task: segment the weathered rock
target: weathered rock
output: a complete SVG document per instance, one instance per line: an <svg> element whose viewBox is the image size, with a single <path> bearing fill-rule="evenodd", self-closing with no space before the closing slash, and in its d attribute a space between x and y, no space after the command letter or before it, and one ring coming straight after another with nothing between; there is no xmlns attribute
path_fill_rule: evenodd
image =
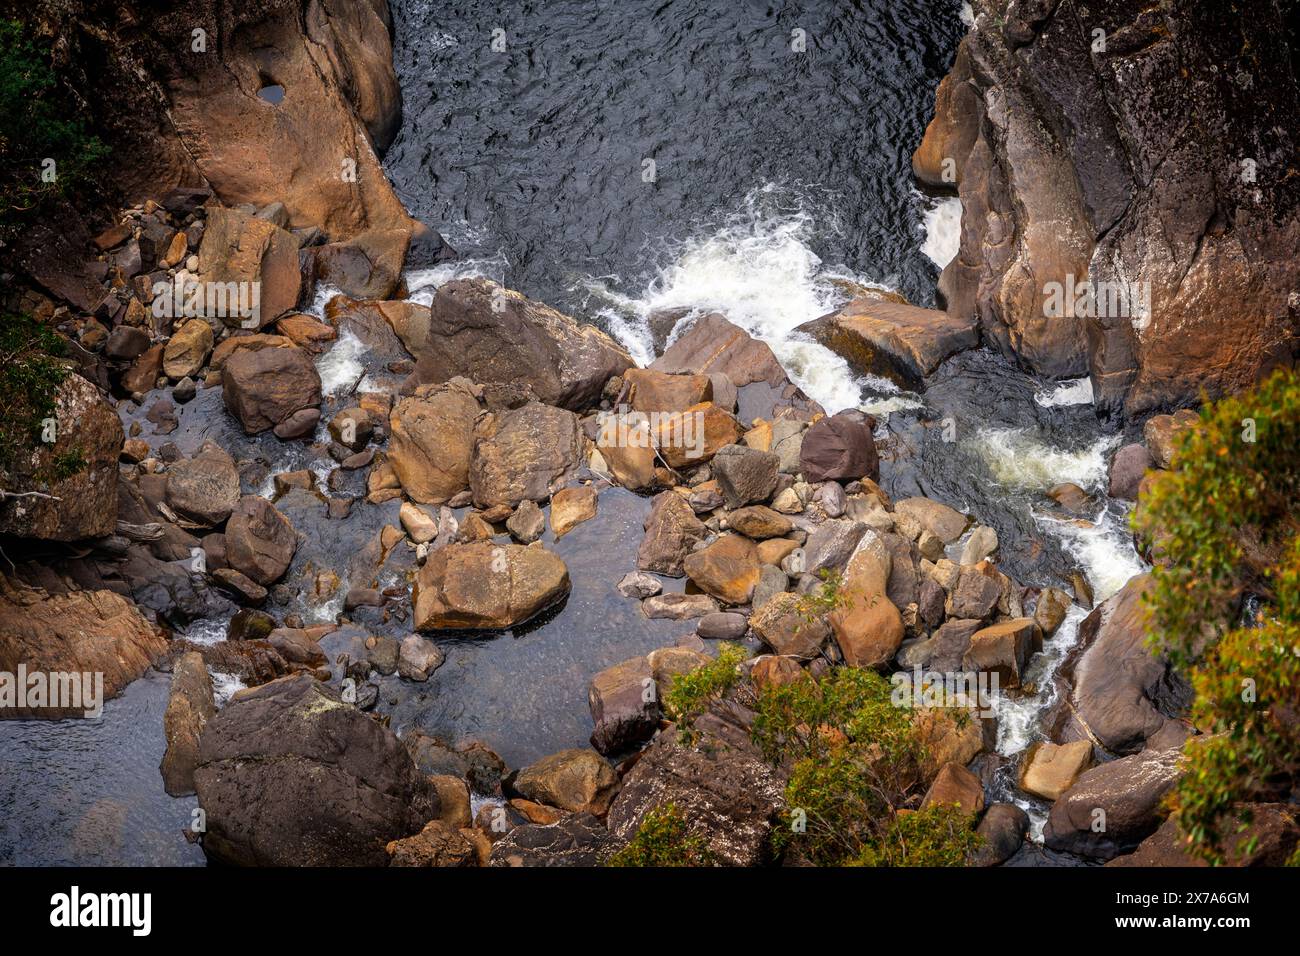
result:
<svg viewBox="0 0 1300 956"><path fill-rule="evenodd" d="M388 460L402 486L404 492L416 502L441 505L468 487L474 423L480 412L479 404L468 391L454 384L417 398L404 399L395 406L390 416L391 433Z"/></svg>
<svg viewBox="0 0 1300 956"><path fill-rule="evenodd" d="M174 380L196 375L204 366L212 351L214 338L211 326L205 319L194 318L186 322L169 339L164 348L162 369L164 374Z"/></svg>
<svg viewBox="0 0 1300 956"><path fill-rule="evenodd" d="M43 430L53 441L36 443L27 453L17 449L10 465L0 471L0 486L11 495L0 497L0 532L20 537L67 541L110 535L116 530L118 503L118 459L123 447L124 432L117 414L104 402L95 386L77 374L67 374L54 396L53 431ZM57 463L67 456L78 456L85 464L66 477L58 477Z"/></svg>
<svg viewBox="0 0 1300 956"><path fill-rule="evenodd" d="M950 594L946 606L947 614L951 617L983 620L993 613L1002 595L1002 588L995 569L987 562L982 562L978 565L961 567L957 581Z"/></svg>
<svg viewBox="0 0 1300 956"><path fill-rule="evenodd" d="M813 615L805 609L799 596L789 591L775 596L753 615L749 623L756 635L779 655L804 660L816 657L830 633L830 629L824 617Z"/></svg>
<svg viewBox="0 0 1300 956"><path fill-rule="evenodd" d="M874 296L860 296L835 312L803 325L796 329L810 335L822 344L841 355L858 371L889 378L910 389L923 387L925 378L935 372L943 361L955 353L979 346L979 328L973 316L955 317L941 311L920 308Z"/></svg>
<svg viewBox="0 0 1300 956"><path fill-rule="evenodd" d="M1063 682L1060 703L1043 719L1052 739L1059 742L1094 739L1113 753L1135 753L1172 721L1166 714L1182 711L1191 699L1185 684L1166 662L1154 656L1146 644L1146 612L1142 596L1151 585L1150 575L1139 575L1080 624L1078 642L1058 672L1057 679Z"/></svg>
<svg viewBox="0 0 1300 956"><path fill-rule="evenodd" d="M597 490L590 485L561 489L552 496L550 517L552 532L558 539L581 523L595 517L597 510Z"/></svg>
<svg viewBox="0 0 1300 956"><path fill-rule="evenodd" d="M531 402L522 407L485 416L477 423L469 472L469 483L477 506L484 509L499 505L515 506L524 499L542 500L550 496L582 462L582 430L577 416L563 409Z"/></svg>
<svg viewBox="0 0 1300 956"><path fill-rule="evenodd" d="M478 865L475 849L458 828L441 820L432 820L416 835L389 842L385 848L391 867L428 867L446 868L469 867Z"/></svg>
<svg viewBox="0 0 1300 956"><path fill-rule="evenodd" d="M202 846L209 859L235 865L384 865L386 844L417 831L436 811L432 789L416 770L404 746L389 729L345 702L330 688L303 674L241 691L206 724L200 745L200 762L195 774L196 791L208 823Z"/></svg>
<svg viewBox="0 0 1300 956"><path fill-rule="evenodd" d="M417 356L414 382L442 382L460 374L482 385L502 384L524 389L540 402L578 411L597 404L606 381L632 367L634 363L623 349L593 325L582 325L547 306L484 279L457 279L440 286L431 305L430 335Z"/></svg>
<svg viewBox="0 0 1300 956"><path fill-rule="evenodd" d="M296 348L267 348L259 350L238 350L227 359L222 374L223 397L228 410L239 419L246 433L253 434L281 425L297 412L319 406L321 399L321 380L313 363L306 353Z"/></svg>
<svg viewBox="0 0 1300 956"><path fill-rule="evenodd" d="M569 814L553 824L544 825L530 824L515 827L493 844L490 861L492 867L555 867L564 866L587 867L600 866L615 851L617 842L596 817L590 814Z"/></svg>
<svg viewBox="0 0 1300 956"><path fill-rule="evenodd" d="M658 648L646 657L652 672L658 699L663 707L666 696L672 689L676 677L685 675L708 663L710 659L706 654L692 648L680 646Z"/></svg>
<svg viewBox="0 0 1300 956"><path fill-rule="evenodd" d="M978 778L963 766L955 763L947 763L940 770L923 800L922 807L945 805L956 805L966 814L977 815L983 810L985 802L983 788Z"/></svg>
<svg viewBox="0 0 1300 956"><path fill-rule="evenodd" d="M816 575L822 570L838 570L844 567L867 532L866 525L848 518L827 520L818 526L809 537L803 549L804 557L804 572Z"/></svg>
<svg viewBox="0 0 1300 956"><path fill-rule="evenodd" d="M1159 468L1166 469L1172 467L1176 456L1175 447L1179 438L1183 433L1197 425L1199 418L1194 411L1183 409L1172 415L1155 415L1146 422L1143 429L1143 436L1146 448L1154 465Z"/></svg>
<svg viewBox="0 0 1300 956"><path fill-rule="evenodd" d="M267 499L251 495L240 499L231 514L226 527L226 557L230 566L263 586L268 586L276 582L287 570L297 549L297 534L288 520Z"/></svg>
<svg viewBox="0 0 1300 956"><path fill-rule="evenodd" d="M607 807L617 781L617 775L610 763L592 749L568 749L549 755L519 771L512 786L518 793L529 799L575 813L592 812L602 815Z"/></svg>
<svg viewBox="0 0 1300 956"><path fill-rule="evenodd" d="M996 803L988 808L976 831L982 842L975 856L975 864L981 866L996 866L1011 858L1022 846L1030 824L1027 812L1011 803Z"/></svg>
<svg viewBox="0 0 1300 956"><path fill-rule="evenodd" d="M749 627L749 620L744 614L735 612L718 612L705 615L698 620L696 633L701 639L739 641L743 638Z"/></svg>
<svg viewBox="0 0 1300 956"><path fill-rule="evenodd" d="M776 388L788 382L784 370L767 344L755 338L717 313L710 313L695 320L691 327L678 337L649 368L666 373L723 374L738 388L761 381Z"/></svg>
<svg viewBox="0 0 1300 956"><path fill-rule="evenodd" d="M760 505L741 508L729 514L727 518L728 525L734 530L756 541L784 536L789 533L793 526L789 519L770 508Z"/></svg>
<svg viewBox="0 0 1300 956"><path fill-rule="evenodd" d="M654 619L689 620L719 611L719 604L714 598L706 594L667 593L650 597L642 601L642 610L647 618Z"/></svg>
<svg viewBox="0 0 1300 956"><path fill-rule="evenodd" d="M829 480L849 482L866 477L876 481L879 477L879 462L873 434L874 421L869 417L854 409L818 420L804 434L800 451L800 467L806 480L815 483Z"/></svg>
<svg viewBox="0 0 1300 956"><path fill-rule="evenodd" d="M445 661L445 655L432 641L418 635L408 635L401 643L396 672L402 677L419 682L426 681Z"/></svg>
<svg viewBox="0 0 1300 956"><path fill-rule="evenodd" d="M400 284L412 234L411 230L404 225L397 228L365 230L344 241L327 243L306 252L315 280L320 284L339 288L346 296L359 300L385 299L394 295Z"/></svg>
<svg viewBox="0 0 1300 956"><path fill-rule="evenodd" d="M1252 820L1248 823L1242 820L1240 833L1230 824L1225 832L1229 834L1224 841L1224 853L1228 866L1284 866L1300 840L1300 827L1297 823L1295 807L1284 804L1252 803L1238 806L1239 810L1249 810ZM1203 867L1209 865L1202 859L1192 855L1176 820L1169 818L1131 854L1115 858L1105 865L1112 867ZM1250 853L1243 852L1253 846Z"/></svg>
<svg viewBox="0 0 1300 956"><path fill-rule="evenodd" d="M526 499L519 504L512 516L506 522L507 529L515 540L522 544L530 544L539 539L545 531L546 523L546 516L536 502Z"/></svg>
<svg viewBox="0 0 1300 956"><path fill-rule="evenodd" d="M1119 449L1112 460L1110 470L1108 490L1111 497L1130 501L1136 501L1140 484L1148 468L1152 467L1153 462L1146 448L1141 443L1131 443Z"/></svg>
<svg viewBox="0 0 1300 956"><path fill-rule="evenodd" d="M413 542L417 544L427 543L435 538L438 532L438 526L436 518L417 506L409 502L403 502L399 510L399 519L404 529Z"/></svg>
<svg viewBox="0 0 1300 956"><path fill-rule="evenodd" d="M256 307L251 294L232 295L228 291L226 307L213 310L227 325L259 330L296 306L302 282L298 259L298 244L293 236L273 223L237 209L216 206L209 208L199 254L202 280L213 284L245 283L245 290L257 283ZM233 300L246 307L242 311Z"/></svg>
<svg viewBox="0 0 1300 956"><path fill-rule="evenodd" d="M713 400L713 388L711 379L707 375L671 374L649 369L629 368L623 375L624 386L620 401L635 411L647 413L654 412L681 412L693 406Z"/></svg>
<svg viewBox="0 0 1300 956"><path fill-rule="evenodd" d="M1034 621L1041 629L1045 637L1050 637L1056 632L1067 615L1071 602L1069 596L1059 589L1049 587L1041 590L1034 612Z"/></svg>
<svg viewBox="0 0 1300 956"><path fill-rule="evenodd" d="M194 793L194 772L199 760L199 744L204 727L216 712L212 686L205 662L199 653L191 651L181 655L175 662L168 703L163 720L166 748L160 767L165 791L171 796L188 796Z"/></svg>
<svg viewBox="0 0 1300 956"><path fill-rule="evenodd" d="M673 491L665 491L656 496L644 524L645 535L637 553L637 569L673 577L681 577L684 573L683 561L696 545L707 537L707 530L682 496Z"/></svg>
<svg viewBox="0 0 1300 956"><path fill-rule="evenodd" d="M996 674L1001 688L1018 688L1032 653L1041 648L1041 633L1032 618L1018 618L997 623L975 632L971 637L970 644L963 657L962 664L964 670L976 672Z"/></svg>
<svg viewBox="0 0 1300 956"><path fill-rule="evenodd" d="M1099 765L1083 773L1071 788L1059 797L1053 806L1044 830L1044 843L1048 848L1106 860L1134 848L1160 825L1163 816L1162 801L1177 781L1180 750L1146 751Z"/></svg>
<svg viewBox="0 0 1300 956"><path fill-rule="evenodd" d="M760 575L756 549L752 541L740 535L728 534L721 537L707 547L692 553L684 559L683 566L687 577L704 592L717 598L725 604L741 605L749 602Z"/></svg>
<svg viewBox="0 0 1300 956"><path fill-rule="evenodd" d="M776 486L779 463L779 456L738 445L732 444L719 449L712 462L713 472L728 508L736 509L748 504L766 501L770 497Z"/></svg>
<svg viewBox="0 0 1300 956"><path fill-rule="evenodd" d="M932 533L946 545L954 542L961 537L969 523L969 518L944 504L927 498L914 497L901 500L895 503L895 513L913 518L923 529Z"/></svg>
<svg viewBox="0 0 1300 956"><path fill-rule="evenodd" d="M117 696L162 656L167 647L166 638L143 618L134 603L109 590L80 590L51 596L42 590L14 587L0 575L0 672L8 676L0 696L0 719L58 719L85 716L105 700ZM29 675L60 673L85 675L68 690L81 690L81 700L56 700L48 692L37 698L34 685L28 688L25 704L17 695L16 676L22 666ZM102 674L102 700L91 699L99 692L97 674Z"/></svg>
<svg viewBox="0 0 1300 956"><path fill-rule="evenodd" d="M666 414L660 419L655 441L659 454L669 467L675 469L688 469L710 461L721 448L734 444L741 438L743 430L734 416L711 401L693 406L683 411Z"/></svg>
<svg viewBox="0 0 1300 956"><path fill-rule="evenodd" d="M588 700L594 726L590 744L600 753L610 755L625 751L653 735L659 721L659 707L657 689L652 668L646 657L637 657L605 669L592 678L588 692Z"/></svg>
<svg viewBox="0 0 1300 956"><path fill-rule="evenodd" d="M218 525L229 517L240 498L240 480L239 473L231 456L213 441L207 439L193 457L175 462L167 471L167 503L181 516L206 525Z"/></svg>
<svg viewBox="0 0 1300 956"><path fill-rule="evenodd" d="M992 528L985 526L980 526L973 529L963 548L960 561L961 565L975 565L989 557L997 550L998 540L996 531Z"/></svg>
<svg viewBox="0 0 1300 956"><path fill-rule="evenodd" d="M642 599L654 596L661 592L662 586L658 580L651 575L640 572L630 572L619 581L617 587L622 595L629 598Z"/></svg>
<svg viewBox="0 0 1300 956"><path fill-rule="evenodd" d="M1057 745L1043 741L1032 743L1022 756L1018 784L1022 790L1044 799L1054 801L1073 785L1081 773L1087 770L1092 761L1092 743L1086 740Z"/></svg>
<svg viewBox="0 0 1300 956"><path fill-rule="evenodd" d="M565 598L571 588L567 568L559 557L543 548L496 544L485 541L450 545L432 551L416 577L412 598L415 625L418 630L507 628L528 620Z"/></svg>

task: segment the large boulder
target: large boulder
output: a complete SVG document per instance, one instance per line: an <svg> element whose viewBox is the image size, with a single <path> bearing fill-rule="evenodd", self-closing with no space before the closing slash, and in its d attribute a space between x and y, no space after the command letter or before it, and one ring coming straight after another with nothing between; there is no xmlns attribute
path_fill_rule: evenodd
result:
<svg viewBox="0 0 1300 956"><path fill-rule="evenodd" d="M51 595L42 590L14 586L0 575L0 673L8 676L0 685L0 719L56 719L85 716L104 701L117 696L165 653L167 645L164 635L146 621L132 602L111 590L83 590ZM25 703L16 696L19 689L14 677L22 666L28 675L45 674L83 675L71 687L81 691L81 700L54 699L53 692L38 700L29 687ZM97 682L102 673L102 688Z"/></svg>
<svg viewBox="0 0 1300 956"><path fill-rule="evenodd" d="M1031 618L1017 618L999 622L977 631L972 635L962 661L963 669L970 672L996 674L1001 688L1019 688L1031 656L1042 647L1042 632Z"/></svg>
<svg viewBox="0 0 1300 956"><path fill-rule="evenodd" d="M485 509L500 505L516 506L523 500L543 501L571 475L582 461L583 437L579 419L572 412L531 401L522 407L483 416L476 427L468 480L476 505Z"/></svg>
<svg viewBox="0 0 1300 956"><path fill-rule="evenodd" d="M830 629L825 619L811 612L805 605L800 596L791 592L782 592L772 597L750 618L749 625L757 636L778 655L805 660L811 659L817 655L830 633ZM741 636L743 636L743 618L741 618Z"/></svg>
<svg viewBox="0 0 1300 956"><path fill-rule="evenodd" d="M231 455L213 441L207 439L193 457L174 462L167 470L166 497L168 505L180 516L205 525L219 525L230 516L240 497L240 476Z"/></svg>
<svg viewBox="0 0 1300 956"><path fill-rule="evenodd" d="M864 478L879 480L879 462L873 434L873 420L860 412L851 410L817 420L804 435L800 452L800 467L807 481L816 482L831 480L848 482Z"/></svg>
<svg viewBox="0 0 1300 956"><path fill-rule="evenodd" d="M653 499L651 510L644 522L645 534L637 554L637 569L680 578L684 573L684 560L707 535L707 528L697 517L684 497L672 490L661 493Z"/></svg>
<svg viewBox="0 0 1300 956"><path fill-rule="evenodd" d="M620 753L651 737L657 727L660 713L655 675L647 657L638 657L607 668L594 676L589 686L588 698L594 726L591 743L596 750L607 755Z"/></svg>
<svg viewBox="0 0 1300 956"><path fill-rule="evenodd" d="M214 338L211 326L205 319L195 318L186 322L173 334L164 347L162 370L165 375L174 380L195 376L202 370L212 351Z"/></svg>
<svg viewBox="0 0 1300 956"><path fill-rule="evenodd" d="M946 312L921 308L875 296L860 296L835 312L798 327L797 331L804 332L848 360L852 367L860 372L889 378L908 388L917 389L952 354L979 346L979 325L973 316L951 316Z"/></svg>
<svg viewBox="0 0 1300 956"><path fill-rule="evenodd" d="M443 504L468 487L475 421L480 413L478 402L466 389L451 385L398 402L390 414L391 433L387 460L410 499L425 504Z"/></svg>
<svg viewBox="0 0 1300 956"><path fill-rule="evenodd" d="M441 382L460 375L484 386L509 386L541 402L578 411L597 404L606 381L634 366L630 356L607 335L591 325L583 325L551 308L484 278L454 280L439 287L430 307L430 334L418 353L412 383Z"/></svg>
<svg viewBox="0 0 1300 956"><path fill-rule="evenodd" d="M1296 348L1294 251L1300 238L1300 199L1285 164L1267 158L1296 153L1295 125L1285 122L1300 106L1286 34L1287 8L1275 5L1259 12L1227 4L1150 5L1126 0L1091 8L1087 30L1052 3L1022 3L980 19L959 48L934 119L918 151L916 165L933 173L935 159L951 159L962 205L961 249L939 281L951 317L980 316L983 337L1034 374L1057 378L1090 375L1097 406L1106 412L1122 408L1129 416L1245 388L1274 366L1292 361Z"/></svg>
<svg viewBox="0 0 1300 956"><path fill-rule="evenodd" d="M304 674L238 692L206 725L200 743L200 761L194 777L200 807L205 811L207 827L202 846L209 859L226 864L273 866L381 866L387 863L386 844L417 832L436 813L435 798L427 779L418 773L405 747L391 730L341 699L335 691Z"/></svg>
<svg viewBox="0 0 1300 956"><path fill-rule="evenodd" d="M778 455L731 443L719 449L712 462L713 472L727 506L736 509L748 504L766 501L775 490L780 462Z"/></svg>
<svg viewBox="0 0 1300 956"><path fill-rule="evenodd" d="M273 584L288 570L297 548L297 535L291 523L268 501L260 496L250 495L240 499L228 520L225 533L226 559L230 567L238 571L264 587Z"/></svg>
<svg viewBox="0 0 1300 956"><path fill-rule="evenodd" d="M189 651L176 658L168 703L163 720L166 747L160 768L166 792L171 796L185 796L194 794L194 772L199 762L199 745L203 729L216 713L212 684L205 661L199 652Z"/></svg>
<svg viewBox="0 0 1300 956"><path fill-rule="evenodd" d="M1159 827L1164 815L1161 802L1177 781L1180 749L1142 752L1102 764L1083 773L1071 788L1059 797L1053 806L1044 830L1044 843L1048 848L1096 858L1108 859L1133 849Z"/></svg>
<svg viewBox="0 0 1300 956"><path fill-rule="evenodd" d="M524 622L563 599L569 593L570 581L566 566L558 556L543 548L481 541L448 545L433 551L417 574L412 595L415 625L419 630L508 628Z"/></svg>
<svg viewBox="0 0 1300 956"><path fill-rule="evenodd" d="M1018 783L1020 788L1026 792L1047 800L1056 800L1075 783L1080 774L1087 770L1092 761L1092 743L1086 740L1073 742L1059 746L1046 741L1035 741L1022 755Z"/></svg>
<svg viewBox="0 0 1300 956"><path fill-rule="evenodd" d="M1078 641L1056 674L1060 690L1058 702L1044 719L1054 741L1095 740L1112 753L1135 753L1177 720L1167 715L1183 711L1190 702L1189 689L1167 661L1155 656L1147 645L1147 613L1142 597L1152 586L1150 575L1135 576L1123 589L1095 610L1080 624Z"/></svg>
<svg viewBox="0 0 1300 956"><path fill-rule="evenodd" d="M695 405L713 401L713 382L707 375L671 374L650 369L630 368L623 375L623 391L618 400L634 411L645 413L660 412L681 412Z"/></svg>
<svg viewBox="0 0 1300 956"><path fill-rule="evenodd" d="M747 866L762 864L770 859L770 836L784 806L782 778L749 738L753 714L728 702L716 702L693 723L696 736L689 744L674 730L658 735L623 779L622 786L608 813L609 830L625 841L633 837L650 811L673 805L686 822L691 834L704 839L713 858L722 865Z"/></svg>
<svg viewBox="0 0 1300 956"><path fill-rule="evenodd" d="M293 235L266 219L238 209L209 208L199 254L199 278L206 283L241 283L247 289L258 288L257 304L251 315L243 315L230 302L237 297L247 306L253 301L249 293L233 296L228 293L226 307L216 316L230 326L256 330L269 325L297 305L301 284L297 241Z"/></svg>
<svg viewBox="0 0 1300 956"><path fill-rule="evenodd" d="M301 410L319 407L321 399L321 379L314 364L306 352L295 347L283 348L239 349L226 360L222 375L223 396L226 407L241 423L246 433L255 434L279 425Z"/></svg>
<svg viewBox="0 0 1300 956"><path fill-rule="evenodd" d="M587 813L567 814L553 824L528 824L514 827L493 844L489 865L495 867L596 867L602 865L616 849L618 842L594 815Z"/></svg>
<svg viewBox="0 0 1300 956"><path fill-rule="evenodd" d="M111 535L116 528L118 493L118 458L122 450L124 435L119 417L90 382L76 374L67 374L54 396L53 427L39 436L50 440L35 443L28 452L17 451L9 466L0 470L0 485L10 495L0 496L0 533L47 540L68 541ZM81 465L68 475L59 463L79 456Z"/></svg>
<svg viewBox="0 0 1300 956"><path fill-rule="evenodd" d="M607 808L618 778L611 764L593 750L574 748L551 754L519 771L513 782L514 790L527 799L575 813L588 812L603 814Z"/></svg>
<svg viewBox="0 0 1300 956"><path fill-rule="evenodd" d="M726 534L706 547L687 555L683 562L683 567L688 578L702 591L715 597L726 604L737 605L747 604L759 579L760 569L755 545L751 540L739 534Z"/></svg>
<svg viewBox="0 0 1300 956"><path fill-rule="evenodd" d="M688 329L677 338L651 366L652 370L668 373L688 373L697 375L724 374L737 388L760 382L777 388L788 382L784 370L768 345L753 337L718 313L710 313L695 320Z"/></svg>

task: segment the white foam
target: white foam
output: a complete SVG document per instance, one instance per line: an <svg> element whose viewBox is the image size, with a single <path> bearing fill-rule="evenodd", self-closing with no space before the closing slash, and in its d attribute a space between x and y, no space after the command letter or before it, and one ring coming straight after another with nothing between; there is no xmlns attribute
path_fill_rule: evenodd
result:
<svg viewBox="0 0 1300 956"><path fill-rule="evenodd" d="M840 356L794 331L800 325L834 311L850 297L834 280L879 287L877 283L825 265L809 245L815 229L834 231L839 226L830 216L817 220L802 197L769 184L749 192L736 215L714 231L682 241L665 244L665 265L639 295L629 297L610 286L611 277L593 277L583 281L597 312L609 329L641 364L653 359L653 338L647 321L653 313L665 311L719 312L770 346L794 382L831 413L861 404L863 382Z"/></svg>
<svg viewBox="0 0 1300 956"><path fill-rule="evenodd" d="M198 619L191 622L185 627L180 636L186 640L199 645L213 645L225 640L227 632L227 622L223 620L205 619Z"/></svg>
<svg viewBox="0 0 1300 956"><path fill-rule="evenodd" d="M976 22L974 11L971 4L968 0L964 0L961 7L960 16L962 23L969 28L974 27Z"/></svg>
<svg viewBox="0 0 1300 956"><path fill-rule="evenodd" d="M218 708L224 706L234 694L247 686L238 675L216 671L209 671L212 680L215 703Z"/></svg>
<svg viewBox="0 0 1300 956"><path fill-rule="evenodd" d="M405 275L408 291L407 300L426 305L430 304L438 287L454 279L469 278L488 278L502 284L508 264L503 254L499 253L495 256L459 259L424 268L408 270Z"/></svg>
<svg viewBox="0 0 1300 956"><path fill-rule="evenodd" d="M924 238L920 250L942 270L957 256L960 248L962 213L962 204L956 196L939 199L927 199L923 219Z"/></svg>
<svg viewBox="0 0 1300 956"><path fill-rule="evenodd" d="M1058 407L1093 404L1094 396L1091 378L1087 377L1058 383L1053 389L1043 389L1035 393L1035 400L1041 407Z"/></svg>
<svg viewBox="0 0 1300 956"><path fill-rule="evenodd" d="M1119 435L1102 437L1089 446L1076 450L1066 450L1044 442L1025 429L1013 428L983 428L976 433L974 446L999 482L1020 490L1043 491L1058 483L1071 482L1087 490L1100 490L1106 477L1108 454L1120 441Z"/></svg>
<svg viewBox="0 0 1300 956"><path fill-rule="evenodd" d="M316 364L321 380L322 394L329 395L352 392L358 386L365 375L365 368L359 358L365 351L365 346L351 330L345 328L333 343L332 347L318 358Z"/></svg>

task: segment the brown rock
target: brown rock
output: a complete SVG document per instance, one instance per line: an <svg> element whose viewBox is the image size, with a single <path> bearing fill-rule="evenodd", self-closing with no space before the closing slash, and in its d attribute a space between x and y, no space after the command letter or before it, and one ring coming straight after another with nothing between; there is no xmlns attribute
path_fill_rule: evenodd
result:
<svg viewBox="0 0 1300 956"><path fill-rule="evenodd" d="M955 763L947 763L940 770L922 802L922 808L943 805L957 805L965 814L978 815L984 808L985 802L983 788L978 778L963 766Z"/></svg>
<svg viewBox="0 0 1300 956"><path fill-rule="evenodd" d="M504 504L513 507L525 499L537 501L549 497L554 489L560 486L582 461L582 430L577 416L563 409L531 402L519 408L483 416L476 427L468 480L476 503L482 509Z"/></svg>
<svg viewBox="0 0 1300 956"><path fill-rule="evenodd" d="M199 742L204 726L216 713L212 685L205 662L200 654L191 651L181 655L175 662L169 699L163 720L166 748L160 768L166 793L171 796L188 796L194 793L194 772L199 760Z"/></svg>
<svg viewBox="0 0 1300 956"><path fill-rule="evenodd" d="M473 449L473 428L480 411L478 403L466 390L451 385L420 397L404 399L395 406L390 417L391 433L387 460L406 494L414 501L426 504L443 504L468 487L470 463Z"/></svg>
<svg viewBox="0 0 1300 956"><path fill-rule="evenodd" d="M526 621L564 598L570 590L569 572L561 559L544 548L476 542L450 545L433 551L417 575L412 595L415 626L421 630L452 628L507 628Z"/></svg>
<svg viewBox="0 0 1300 956"><path fill-rule="evenodd" d="M817 655L830 633L830 628L822 617L811 615L803 606L800 596L790 592L784 592L774 596L750 618L749 624L756 635L779 655L790 659L809 660Z"/></svg>
<svg viewBox="0 0 1300 956"><path fill-rule="evenodd" d="M229 308L221 317L227 325L256 330L266 326L297 305L301 284L297 242L292 235L269 221L239 210L219 206L209 209L199 255L202 281L212 283L259 283L258 303L252 316L239 315Z"/></svg>
<svg viewBox="0 0 1300 956"><path fill-rule="evenodd" d="M759 568L755 544L741 535L729 534L721 537L707 547L687 555L683 562L685 573L701 590L727 604L739 605L748 603L759 578Z"/></svg>
<svg viewBox="0 0 1300 956"><path fill-rule="evenodd" d="M276 427L301 410L319 406L321 399L321 381L314 364L302 350L295 348L267 348L260 350L238 350L227 359L222 378L225 405L229 411L239 419L246 433L253 434Z"/></svg>
<svg viewBox="0 0 1300 956"><path fill-rule="evenodd" d="M581 523L595 517L597 510L597 491L592 485L560 489L552 496L550 518L552 531L557 539Z"/></svg>
<svg viewBox="0 0 1300 956"><path fill-rule="evenodd" d="M741 508L729 514L727 520L729 526L734 530L754 540L759 540L779 537L789 533L794 527L789 519L768 507L759 505ZM764 563L779 564L779 557L777 561L765 561Z"/></svg>
<svg viewBox="0 0 1300 956"><path fill-rule="evenodd" d="M549 755L521 770L514 781L514 789L525 798L575 813L586 812L601 814L605 811L617 780L613 767L595 751L583 749L568 749Z"/></svg>
<svg viewBox="0 0 1300 956"><path fill-rule="evenodd" d="M644 523L646 534L638 550L637 569L679 578L685 573L683 562L687 555L693 551L695 545L707 537L707 530L681 495L673 491L665 491L654 498L651 510Z"/></svg>
<svg viewBox="0 0 1300 956"><path fill-rule="evenodd" d="M879 478L879 463L873 435L873 420L857 411L846 411L833 416L823 418L814 423L803 436L800 454L800 468L806 480L815 483L829 480L848 481L869 478L874 481Z"/></svg>
<svg viewBox="0 0 1300 956"><path fill-rule="evenodd" d="M1032 743L1022 756L1018 785L1022 790L1050 801L1058 799L1092 763L1092 745L1090 741L1082 740L1060 745L1042 741Z"/></svg>
<svg viewBox="0 0 1300 956"><path fill-rule="evenodd" d="M229 565L263 586L269 586L275 582L287 571L297 547L297 535L289 521L266 499L251 495L240 498L226 525L226 555Z"/></svg>

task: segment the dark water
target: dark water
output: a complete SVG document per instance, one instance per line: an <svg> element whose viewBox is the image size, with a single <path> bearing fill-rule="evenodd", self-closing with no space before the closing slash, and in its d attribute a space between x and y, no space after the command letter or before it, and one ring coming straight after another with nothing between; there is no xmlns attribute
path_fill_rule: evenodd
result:
<svg viewBox="0 0 1300 956"><path fill-rule="evenodd" d="M546 0L542 2L394 0L395 60L403 90L404 122L384 164L401 197L414 214L439 230L467 257L502 259L498 277L512 287L577 315L591 314L581 280L598 275L627 296L639 294L673 255L672 244L712 231L743 207L745 197L763 184L778 184L816 220L809 245L824 262L895 285L918 304L931 304L937 268L917 249L922 210L911 184L910 159L932 111L934 94L963 32L957 0L872 0L789 3L778 0ZM655 161L653 182L643 181L646 159ZM505 51L493 50L493 37L504 37ZM800 30L806 52L793 51Z"/></svg>

